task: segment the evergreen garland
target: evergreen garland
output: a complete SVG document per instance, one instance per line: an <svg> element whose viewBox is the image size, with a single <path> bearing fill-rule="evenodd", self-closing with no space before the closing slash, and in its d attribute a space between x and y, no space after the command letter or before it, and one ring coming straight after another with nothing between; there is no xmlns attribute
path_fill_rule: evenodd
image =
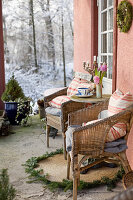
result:
<svg viewBox="0 0 133 200"><path fill-rule="evenodd" d="M61 149L57 149L55 152L47 153L40 157L32 157L32 158L27 160L25 164L24 163L26 173L30 174L29 177L30 181L28 181L29 183L36 182L41 182L43 183L52 191L58 188L61 188L65 190L63 191L66 191L73 188L73 181L67 180L65 179L61 182L52 181L48 180L48 174L42 175L42 169L38 170L34 169L37 168L39 166L38 163L39 161L44 160L57 154L63 154L63 150ZM124 172L123 168L121 166L121 168L118 172L113 179L109 179L108 177L102 177L101 180L96 180L92 182L88 182L80 181L80 185L79 185L78 189L87 189L96 187L102 185L107 185L107 190L110 190L115 187L117 182L121 179L122 179Z"/></svg>
<svg viewBox="0 0 133 200"><path fill-rule="evenodd" d="M128 32L131 26L133 17L133 13L132 4L126 0L122 0L124 1L121 1L118 7L117 12L117 24L120 29L120 31L125 33Z"/></svg>

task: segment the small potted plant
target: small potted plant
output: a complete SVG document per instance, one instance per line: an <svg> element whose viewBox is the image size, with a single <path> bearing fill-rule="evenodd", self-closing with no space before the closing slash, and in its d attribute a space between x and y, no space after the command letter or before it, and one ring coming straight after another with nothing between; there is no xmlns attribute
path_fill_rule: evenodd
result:
<svg viewBox="0 0 133 200"><path fill-rule="evenodd" d="M96 96L97 98L101 98L102 96L102 86L103 88L102 80L104 76L105 76L107 71L107 67L106 63L101 64L98 68L96 66L95 71L94 82L96 85Z"/></svg>
<svg viewBox="0 0 133 200"><path fill-rule="evenodd" d="M1 98L2 100L5 104L5 110L8 118L11 124L16 124L17 122L19 123L25 116L24 110L25 112L29 112L29 102L27 96L26 98L21 87L18 82L15 78L13 74L12 76L9 80L6 86L4 93L3 93ZM19 107L19 112L21 111L20 115L18 114L17 114L17 110ZM23 103L25 106L25 108L22 107ZM20 104L22 108L20 111ZM16 118L17 115L17 119Z"/></svg>

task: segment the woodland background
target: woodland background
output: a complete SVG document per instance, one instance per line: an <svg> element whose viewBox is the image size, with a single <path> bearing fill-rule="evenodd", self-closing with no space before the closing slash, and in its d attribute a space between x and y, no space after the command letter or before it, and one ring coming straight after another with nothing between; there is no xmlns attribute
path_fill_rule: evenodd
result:
<svg viewBox="0 0 133 200"><path fill-rule="evenodd" d="M22 87L26 95L32 98L35 103L43 94L43 92L48 88L64 86L68 85L73 75L73 7L73 0L3 0L3 21L4 39L5 61L5 71L6 83L13 73Z"/></svg>

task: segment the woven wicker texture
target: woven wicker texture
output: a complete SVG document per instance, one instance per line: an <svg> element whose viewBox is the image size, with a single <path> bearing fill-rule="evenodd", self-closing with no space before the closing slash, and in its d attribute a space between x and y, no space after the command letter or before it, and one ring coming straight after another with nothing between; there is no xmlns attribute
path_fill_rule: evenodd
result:
<svg viewBox="0 0 133 200"><path fill-rule="evenodd" d="M64 141L64 157L66 160L66 151L65 133L67 129L68 125L67 120L68 122L68 114L74 111L76 111L80 109L85 108L87 104L86 103L76 102L70 100L64 103L62 103L61 108L61 117L55 116L45 113L46 115L46 123L47 121L46 127L46 131L47 147L49 147L49 139L50 127L53 127L57 129L62 132L63 137ZM49 106L49 102L54 98L58 96L65 95L67 95L67 88L65 88L61 90L54 93L50 95L45 97L44 100L44 109L48 107Z"/></svg>
<svg viewBox="0 0 133 200"><path fill-rule="evenodd" d="M126 174L131 171L131 168L127 159L125 150L119 153L109 153L104 151L104 147L107 136L108 133L111 127L118 123L125 123L126 125L126 135L125 139L127 139L129 133L132 126L133 120L133 104L127 108L123 111L119 113L101 120L93 123L89 125L75 129L72 136L72 145L71 162L73 178L73 200L77 200L77 187L79 183L80 175L80 171L84 168L80 168L83 161L78 159L78 154L80 154L85 155L85 159L90 158L95 158L100 159L96 162L100 162L104 160L117 159L120 161L123 166L124 169ZM107 101L101 102L92 106L69 114L69 125L80 125L84 122L87 122L98 119L98 115L101 111L109 109L108 108L108 99ZM70 156L68 156L67 175L68 179L69 178L70 166ZM87 165L84 169L91 167L91 165Z"/></svg>
<svg viewBox="0 0 133 200"><path fill-rule="evenodd" d="M42 169L43 169L44 174L48 173L48 179L51 181L55 181L60 182L64 179L66 179L67 163L66 159L65 161L62 155L58 154L53 157L47 158L46 160L39 162L39 168ZM120 168L118 167L114 168L102 167L101 168L95 169L90 169L88 173L84 175L81 174L80 177L80 179L86 182L93 182L95 180L101 180L102 177L106 176L112 179L116 174ZM70 173L70 180L72 180L72 176Z"/></svg>
<svg viewBox="0 0 133 200"><path fill-rule="evenodd" d="M128 172L128 173L124 175L123 179L123 183L125 188L133 187L133 171L132 171Z"/></svg>

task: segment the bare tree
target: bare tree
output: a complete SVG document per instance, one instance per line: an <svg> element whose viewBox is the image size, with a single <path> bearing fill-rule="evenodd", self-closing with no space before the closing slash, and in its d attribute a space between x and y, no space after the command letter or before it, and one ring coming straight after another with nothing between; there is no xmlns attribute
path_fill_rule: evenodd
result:
<svg viewBox="0 0 133 200"><path fill-rule="evenodd" d="M29 7L30 17L29 26L33 25L32 26L33 40L34 55L34 59L36 70L38 68L37 59L36 43L36 37L35 26L34 13L33 4L33 0L29 0ZM30 45L29 48L31 48ZM29 49L30 51L32 50L30 49Z"/></svg>
<svg viewBox="0 0 133 200"><path fill-rule="evenodd" d="M7 43L7 31L6 20L6 16L3 16L3 30L4 44L4 49L5 59L6 63L9 63L10 61L9 55L9 51Z"/></svg>
<svg viewBox="0 0 133 200"><path fill-rule="evenodd" d="M66 66L65 59L65 53L64 40L64 23L63 16L63 12L61 13L61 17L62 27L61 25L62 29L62 56L63 66L64 80L64 86L66 86L66 73L65 64Z"/></svg>
<svg viewBox="0 0 133 200"><path fill-rule="evenodd" d="M36 65L34 66L38 69L39 66L45 66L49 63L53 66L50 70L56 70L56 66L61 66L62 71L62 64L65 71L66 70L64 67L68 62L73 62L73 41L72 34L73 36L72 9L72 0L31 0L27 1L23 0L14 0L10 1L8 0L4 0L3 11L3 17L5 17L5 22L3 22L4 27L5 31L5 41L7 41L7 51L5 48L5 58L9 56L9 61L12 65L22 67L26 70L30 69L32 70L31 66ZM60 15L63 9L63 16Z"/></svg>
<svg viewBox="0 0 133 200"><path fill-rule="evenodd" d="M46 30L48 42L48 59L51 63L52 60L53 70L55 70L55 52L54 39L54 35L53 31L52 20L50 14L50 0L46 0L46 4L45 2L41 0L42 1L39 1L42 11L43 12L46 26Z"/></svg>

